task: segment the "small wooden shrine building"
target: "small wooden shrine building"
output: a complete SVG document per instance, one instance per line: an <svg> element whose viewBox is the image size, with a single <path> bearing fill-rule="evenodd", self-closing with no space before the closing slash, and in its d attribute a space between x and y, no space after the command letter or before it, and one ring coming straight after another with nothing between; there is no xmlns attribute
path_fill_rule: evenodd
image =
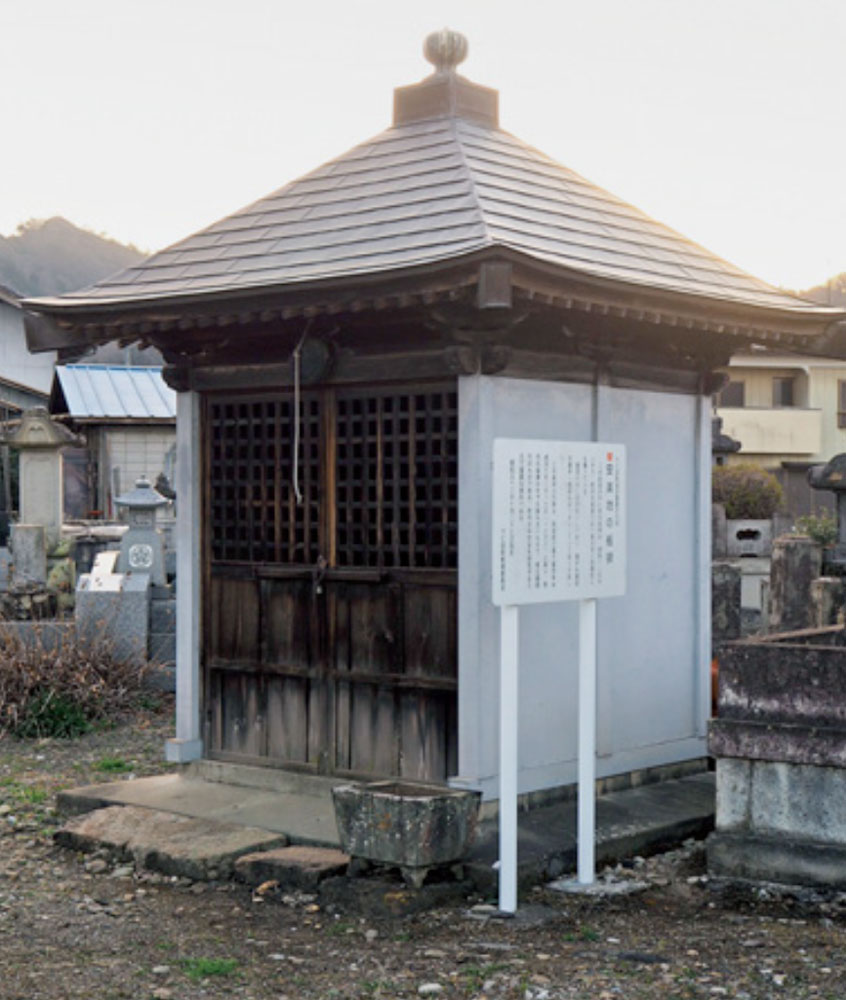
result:
<svg viewBox="0 0 846 1000"><path fill-rule="evenodd" d="M628 587L626 596L602 601L599 614L599 776L703 759L709 705L711 396L718 383L712 374L738 347L756 342L805 351L831 350L839 312L811 305L758 281L652 220L498 128L498 93L457 75L467 47L463 37L440 31L425 43L434 74L395 93L393 127L295 182L135 266L78 293L27 302L29 345L35 351L116 341L152 344L163 353L177 398L178 614L178 738L168 746L172 759L210 758L355 775L395 775L459 783L497 795L498 612L491 602L491 454L497 436L622 442L628 449ZM570 784L576 776L576 608L549 604L523 608L520 660L520 791Z"/></svg>

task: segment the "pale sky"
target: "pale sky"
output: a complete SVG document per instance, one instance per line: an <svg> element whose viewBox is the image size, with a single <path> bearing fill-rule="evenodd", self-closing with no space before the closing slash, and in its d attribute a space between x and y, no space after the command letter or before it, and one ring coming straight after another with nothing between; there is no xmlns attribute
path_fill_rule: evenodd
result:
<svg viewBox="0 0 846 1000"><path fill-rule="evenodd" d="M423 38L445 25L467 34L471 53L459 71L476 82L499 89L501 127L703 245L771 283L802 289L846 270L846 0L403 0L0 0L0 233L10 235L21 221L60 214L75 223L152 251L178 241L389 127L393 87L416 82L432 70L422 55Z"/></svg>

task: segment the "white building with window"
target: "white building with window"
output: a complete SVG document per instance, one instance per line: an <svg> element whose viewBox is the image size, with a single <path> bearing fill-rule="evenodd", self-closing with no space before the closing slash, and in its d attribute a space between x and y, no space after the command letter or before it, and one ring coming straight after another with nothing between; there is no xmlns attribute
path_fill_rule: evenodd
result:
<svg viewBox="0 0 846 1000"><path fill-rule="evenodd" d="M757 350L737 355L723 371L730 379L717 398L717 415L723 419L722 431L742 444L740 451L728 458L728 462L752 461L774 472L785 489L787 509L796 515L828 505L828 495L809 490L806 480L807 469L846 451L846 362Z"/></svg>

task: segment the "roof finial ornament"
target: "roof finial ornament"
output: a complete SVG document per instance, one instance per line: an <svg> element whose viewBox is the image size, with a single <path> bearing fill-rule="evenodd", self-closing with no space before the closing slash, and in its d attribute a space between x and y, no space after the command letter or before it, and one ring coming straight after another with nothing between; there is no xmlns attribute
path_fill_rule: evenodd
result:
<svg viewBox="0 0 846 1000"><path fill-rule="evenodd" d="M437 73L454 73L457 66L466 59L468 51L468 43L466 37L460 33L444 28L429 35L424 42L424 54L427 60L434 65Z"/></svg>

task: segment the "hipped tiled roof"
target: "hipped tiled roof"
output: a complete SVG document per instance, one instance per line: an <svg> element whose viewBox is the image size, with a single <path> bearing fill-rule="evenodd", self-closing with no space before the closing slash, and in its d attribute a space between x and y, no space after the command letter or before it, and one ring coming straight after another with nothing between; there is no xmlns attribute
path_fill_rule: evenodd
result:
<svg viewBox="0 0 846 1000"><path fill-rule="evenodd" d="M43 312L90 314L218 298L297 293L297 289L426 273L436 265L457 264L479 254L500 254L567 279L609 283L623 289L658 291L731 307L760 308L798 317L840 316L756 279L596 186L498 127L497 94L456 75L455 66L467 51L464 39L446 32L427 40L427 56L436 64L436 73L416 85L395 91L395 126L302 178L136 265L85 289L56 298L28 301L27 307Z"/></svg>
<svg viewBox="0 0 846 1000"><path fill-rule="evenodd" d="M90 305L289 286L316 280L386 273L454 259L496 246L575 272L675 292L766 307L803 311L817 308L752 277L582 178L503 130L460 118L443 117L395 126L308 175L115 276L61 298L62 304Z"/></svg>

